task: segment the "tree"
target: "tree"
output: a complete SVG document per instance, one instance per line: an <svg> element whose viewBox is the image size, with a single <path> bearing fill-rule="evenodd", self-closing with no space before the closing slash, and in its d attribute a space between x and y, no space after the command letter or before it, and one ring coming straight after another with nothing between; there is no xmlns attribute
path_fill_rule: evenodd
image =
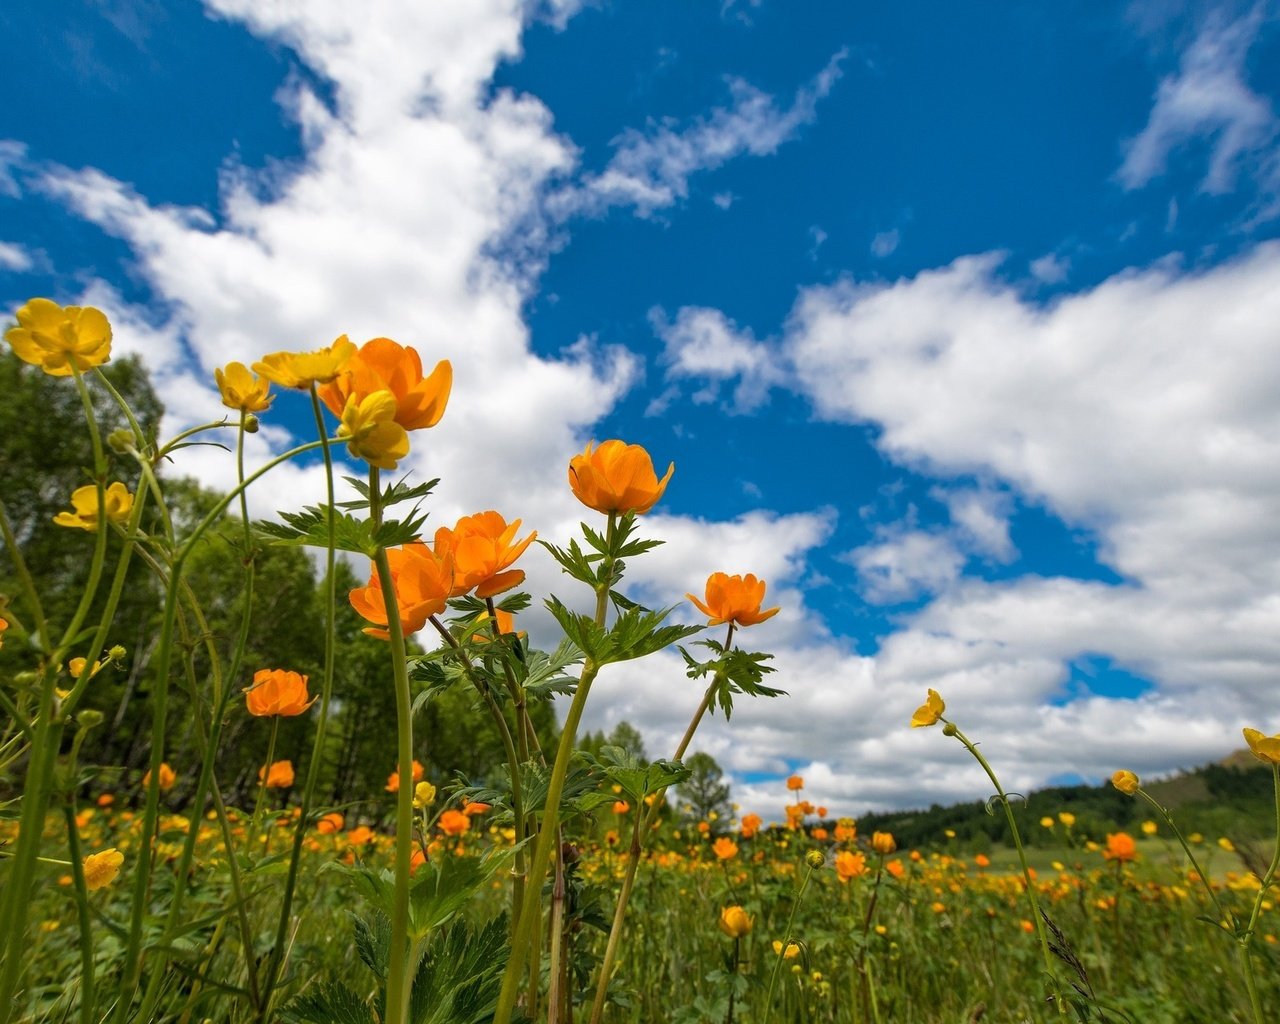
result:
<svg viewBox="0 0 1280 1024"><path fill-rule="evenodd" d="M726 821L731 817L730 788L723 780L723 771L711 755L700 751L685 759L684 764L692 773L689 779L676 788L681 808L685 810L694 821L710 820L713 814Z"/></svg>

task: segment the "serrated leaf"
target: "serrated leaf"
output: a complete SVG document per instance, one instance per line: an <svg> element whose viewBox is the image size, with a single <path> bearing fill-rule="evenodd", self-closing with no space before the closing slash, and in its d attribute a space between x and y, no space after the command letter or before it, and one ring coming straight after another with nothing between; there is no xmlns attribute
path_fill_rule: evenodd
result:
<svg viewBox="0 0 1280 1024"><path fill-rule="evenodd" d="M376 1019L372 1010L360 996L339 981L329 981L295 999L280 1011L280 1020L285 1024L375 1024Z"/></svg>

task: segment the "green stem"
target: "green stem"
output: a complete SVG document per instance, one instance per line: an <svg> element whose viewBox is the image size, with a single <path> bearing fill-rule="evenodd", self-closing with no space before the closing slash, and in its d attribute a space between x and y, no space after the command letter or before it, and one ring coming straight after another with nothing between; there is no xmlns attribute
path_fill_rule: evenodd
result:
<svg viewBox="0 0 1280 1024"><path fill-rule="evenodd" d="M1203 870L1196 857L1172 818L1170 811L1139 787L1136 793L1144 799L1159 813L1175 836L1198 877L1202 886L1213 904L1218 916L1220 926L1228 926L1230 917L1222 905L1212 885L1209 875Z"/></svg>
<svg viewBox="0 0 1280 1024"><path fill-rule="evenodd" d="M327 488L327 559L326 563L327 597L324 664L318 719L301 800L299 817L294 836L275 940L268 963L259 1019L260 1024L265 1024L270 1007L270 996L282 966L293 899L299 873L302 848L322 764L328 717L333 688L336 652L336 515L332 457L319 398L313 383L311 390L313 412L322 446ZM246 545L250 539L246 517Z"/></svg>
<svg viewBox="0 0 1280 1024"><path fill-rule="evenodd" d="M997 791L1018 854L1024 881L1024 887L1031 910L1032 919L1036 927L1046 977L1049 982L1053 1001L1059 1015L1065 1015L1068 1009L1061 995L1044 921L1040 909L1030 868L1009 800L993 769L978 749L955 725L944 718L940 718L946 728L952 731L955 736L979 763Z"/></svg>
<svg viewBox="0 0 1280 1024"><path fill-rule="evenodd" d="M80 1016L81 1024L91 1024L95 1019L95 1006L96 1002L92 935L88 893L84 871L82 850L73 799L68 799L64 811L67 826L69 855L71 862L71 872L75 888L80 934L79 941L81 957L81 987Z"/></svg>
<svg viewBox="0 0 1280 1024"><path fill-rule="evenodd" d="M248 841L251 847L256 843L261 825L261 819L262 811L265 801L271 766L273 762L279 727L280 716L273 715L265 766L260 771L259 786L249 832ZM267 853L269 845L269 831L264 838L264 857Z"/></svg>
<svg viewBox="0 0 1280 1024"><path fill-rule="evenodd" d="M766 998L763 1022L767 1024L772 1015L774 994L776 983L787 948L791 941L793 924L796 914L814 870L814 866L808 866L808 870L792 904L783 938L772 969Z"/></svg>
<svg viewBox="0 0 1280 1024"><path fill-rule="evenodd" d="M1247 927L1238 940L1239 955L1245 979L1255 1024L1264 1024L1264 1018L1251 955L1252 944L1263 903L1280 867L1280 763L1272 762L1275 804L1276 843L1271 862L1260 883Z"/></svg>

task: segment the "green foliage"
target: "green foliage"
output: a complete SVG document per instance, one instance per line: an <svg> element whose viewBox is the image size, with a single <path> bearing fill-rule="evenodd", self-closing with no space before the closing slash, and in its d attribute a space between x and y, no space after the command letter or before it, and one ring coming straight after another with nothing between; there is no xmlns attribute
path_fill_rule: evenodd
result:
<svg viewBox="0 0 1280 1024"><path fill-rule="evenodd" d="M727 822L732 818L730 786L723 781L723 771L712 756L699 750L685 760L686 779L682 781L677 792L682 809L695 821L708 821L714 813L720 821Z"/></svg>

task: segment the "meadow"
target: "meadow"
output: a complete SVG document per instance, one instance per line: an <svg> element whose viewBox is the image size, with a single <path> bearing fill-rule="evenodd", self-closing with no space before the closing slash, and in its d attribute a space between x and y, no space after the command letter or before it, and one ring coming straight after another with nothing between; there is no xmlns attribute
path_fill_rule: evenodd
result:
<svg viewBox="0 0 1280 1024"><path fill-rule="evenodd" d="M5 567L0 615L0 879L0 1018L4 1021L427 1022L1004 1022L1070 1020L1263 1024L1280 996L1275 877L1280 858L1280 737L1244 730L1252 760L1268 769L1274 798L1234 836L1185 834L1154 788L1118 765L1113 791L1133 805L1134 829L1103 832L1066 807L1031 806L1002 789L997 750L978 749L931 689L910 723L966 748L988 775L1001 843L949 829L904 843L888 829L835 817L805 799L803 778L787 779L771 822L728 806L694 813L677 798L694 776L693 739L708 712L731 716L736 702L787 699L766 653L749 648L750 628L771 617L765 580L722 573L689 584L708 626L682 626L626 597L626 566L661 543L645 526L668 481L642 447L613 439L567 456L567 485L588 512L580 537L544 539L492 509L426 530L434 482L391 478L416 436L445 416L453 378L447 361L426 372L417 351L383 338L229 364L215 373L226 416L164 440L136 368L110 362L111 325L103 312L34 298L20 310L3 368L12 395L44 396L6 412L12 475L29 486L0 500ZM675 647L702 697L669 759L578 734L593 682L609 665ZM328 500L266 522L250 521L246 490L287 460L320 455L328 472ZM275 388L304 392L314 408L317 438L248 470L244 443L270 414ZM531 602L518 561L536 541L560 563L568 596L538 595L563 634L552 650L534 650L518 621ZM176 474L186 448L214 440L237 468L238 485L223 495L200 491ZM83 448L55 473L47 435L60 410L78 416ZM351 500L336 500L331 448L367 465ZM367 567L353 578L338 552ZM325 568L313 581L307 547Z"/></svg>

